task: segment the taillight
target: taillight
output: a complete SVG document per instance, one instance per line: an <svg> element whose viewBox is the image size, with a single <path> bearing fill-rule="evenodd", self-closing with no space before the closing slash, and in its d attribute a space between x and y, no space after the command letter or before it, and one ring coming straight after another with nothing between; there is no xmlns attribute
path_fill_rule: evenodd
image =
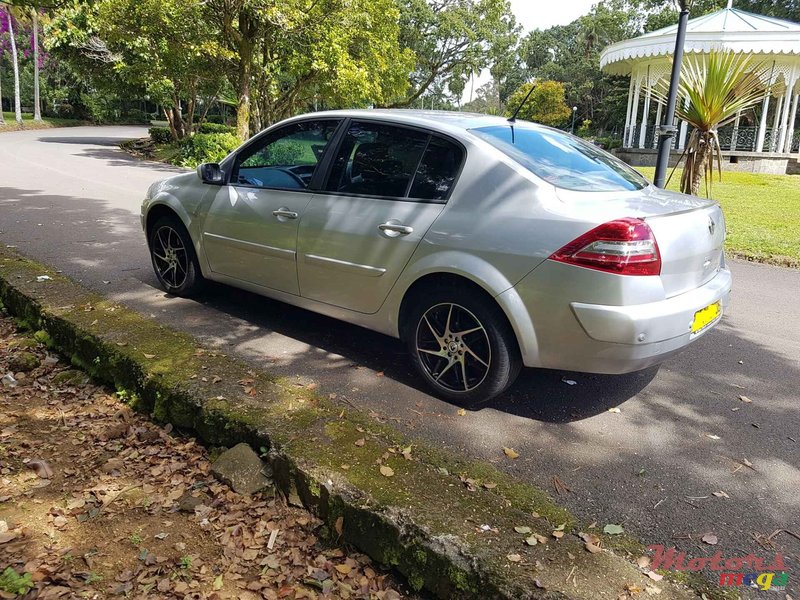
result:
<svg viewBox="0 0 800 600"><path fill-rule="evenodd" d="M600 225L566 245L552 255L550 259L570 264L623 275L659 275L661 270L661 259L657 243L650 227L641 219L628 217L616 220Z"/></svg>

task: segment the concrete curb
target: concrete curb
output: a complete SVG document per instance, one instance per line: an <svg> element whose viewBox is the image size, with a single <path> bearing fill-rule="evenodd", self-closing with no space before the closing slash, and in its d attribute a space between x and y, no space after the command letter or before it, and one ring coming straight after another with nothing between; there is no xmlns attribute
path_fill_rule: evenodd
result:
<svg viewBox="0 0 800 600"><path fill-rule="evenodd" d="M407 437L359 412L276 380L233 358L199 347L193 338L165 327L7 249L0 248L0 301L19 323L35 331L38 340L51 346L94 377L116 387L122 399L155 419L192 432L207 444L230 446L242 441L267 451L279 490L291 503L301 503L325 521L332 535L360 549L379 562L397 568L415 589L424 588L439 598L489 599L569 598L582 599L617 598L628 590L658 585L660 599L694 598L696 594L684 586L663 580L656 584L630 562L611 549L591 554L584 547L576 520L539 489L517 481L486 463L465 461ZM548 543L529 546L514 528L524 526L548 538ZM603 548L626 547L617 539L603 538ZM628 540L629 558L636 558L643 548ZM458 476L477 482L477 489L471 492ZM558 540L550 534L563 523L565 535ZM381 474L380 466L390 466L394 475ZM479 485L490 482L497 485L490 490ZM410 461L402 452L410 447Z"/></svg>

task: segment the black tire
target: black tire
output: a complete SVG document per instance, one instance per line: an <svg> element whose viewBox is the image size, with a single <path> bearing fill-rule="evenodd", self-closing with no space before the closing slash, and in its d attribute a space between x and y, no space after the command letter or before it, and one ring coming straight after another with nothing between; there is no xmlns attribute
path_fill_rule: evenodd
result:
<svg viewBox="0 0 800 600"><path fill-rule="evenodd" d="M161 286L167 293L182 297L191 297L196 295L204 288L205 280L202 275L192 241L183 223L175 216L166 215L157 219L150 231L149 244L151 259L155 273Z"/></svg>
<svg viewBox="0 0 800 600"><path fill-rule="evenodd" d="M428 288L417 295L404 324L405 338L415 366L423 378L439 397L463 406L475 406L492 399L503 392L514 382L523 366L515 335L499 306L490 297L472 288Z"/></svg>

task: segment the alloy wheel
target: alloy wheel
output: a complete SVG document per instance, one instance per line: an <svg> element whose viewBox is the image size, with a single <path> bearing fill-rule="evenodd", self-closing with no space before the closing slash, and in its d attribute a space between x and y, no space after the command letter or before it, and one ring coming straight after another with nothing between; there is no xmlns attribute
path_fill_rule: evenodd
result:
<svg viewBox="0 0 800 600"><path fill-rule="evenodd" d="M476 388L484 381L490 370L491 362L491 348L488 335L483 325L475 315L464 307L454 303L442 303L429 308L422 316L416 328L416 349L421 363L429 377L437 384L453 392L468 392Z"/></svg>
<svg viewBox="0 0 800 600"><path fill-rule="evenodd" d="M186 247L177 231L171 227L165 225L158 229L153 239L152 253L154 258L154 262L159 276L167 285L173 288L179 288L186 282L189 266L189 258Z"/></svg>

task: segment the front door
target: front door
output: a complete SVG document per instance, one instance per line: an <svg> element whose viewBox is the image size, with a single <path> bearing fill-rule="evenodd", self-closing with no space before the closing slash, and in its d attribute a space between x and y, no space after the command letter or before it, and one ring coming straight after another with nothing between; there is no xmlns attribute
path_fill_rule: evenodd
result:
<svg viewBox="0 0 800 600"><path fill-rule="evenodd" d="M296 246L299 221L312 197L308 189L323 154L339 123L333 119L306 121L292 124L258 138L240 152L234 163L229 185L220 188L209 210L203 229L203 246L211 270L216 273L261 286L297 295L299 291L296 264Z"/></svg>
<svg viewBox="0 0 800 600"><path fill-rule="evenodd" d="M463 150L454 143L423 131L364 120L351 123L334 158L325 191L314 194L301 219L298 242L298 270L301 296L363 313L373 313L378 310L427 231L441 212L463 157Z"/></svg>

